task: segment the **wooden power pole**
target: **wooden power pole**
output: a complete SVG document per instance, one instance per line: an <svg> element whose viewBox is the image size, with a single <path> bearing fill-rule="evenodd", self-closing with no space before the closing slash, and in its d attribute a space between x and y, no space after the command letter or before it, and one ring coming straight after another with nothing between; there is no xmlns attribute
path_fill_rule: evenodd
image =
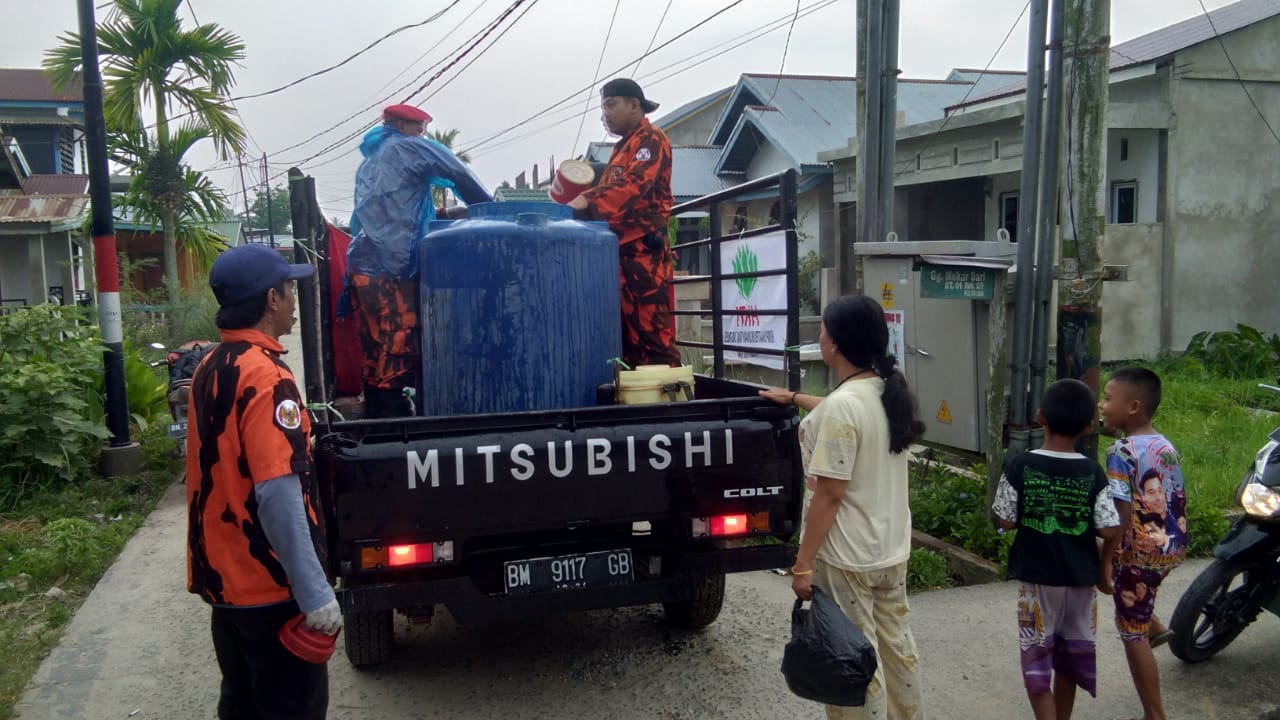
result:
<svg viewBox="0 0 1280 720"><path fill-rule="evenodd" d="M1101 339L1101 302L1104 270L1100 252L1105 226L1107 124L1110 42L1110 0L1066 0L1064 64L1067 124L1064 140L1065 172L1062 185L1062 257L1058 286L1057 377L1082 379L1096 394L1100 387ZM1098 441L1095 434L1082 440L1080 450L1090 457L1097 457Z"/></svg>

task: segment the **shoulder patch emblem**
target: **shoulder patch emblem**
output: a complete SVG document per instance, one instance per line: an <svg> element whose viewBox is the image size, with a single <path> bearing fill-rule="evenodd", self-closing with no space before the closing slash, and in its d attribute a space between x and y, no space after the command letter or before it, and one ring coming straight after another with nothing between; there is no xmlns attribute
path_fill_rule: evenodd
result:
<svg viewBox="0 0 1280 720"><path fill-rule="evenodd" d="M301 424L301 412L297 403L291 399L287 399L280 402L275 409L275 418L277 423L283 428L290 430L299 428Z"/></svg>
<svg viewBox="0 0 1280 720"><path fill-rule="evenodd" d="M645 161L650 160L652 156L651 151L647 148L642 148L637 151L635 158L636 160L641 162Z"/></svg>

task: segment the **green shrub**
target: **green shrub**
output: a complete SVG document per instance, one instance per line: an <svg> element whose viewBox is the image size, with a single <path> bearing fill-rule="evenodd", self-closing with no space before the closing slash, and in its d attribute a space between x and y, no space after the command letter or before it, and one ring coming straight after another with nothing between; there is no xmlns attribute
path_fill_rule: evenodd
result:
<svg viewBox="0 0 1280 720"><path fill-rule="evenodd" d="M1005 565L1012 535L999 533L988 517L986 482L981 472L959 472L945 465L933 464L925 473L915 472L912 481L910 504L914 528L1001 565Z"/></svg>
<svg viewBox="0 0 1280 720"><path fill-rule="evenodd" d="M95 378L102 373L102 349L97 332L83 308L43 305L0 317L0 507L7 507L17 500L26 489L56 480L70 480L90 475L96 461L99 447L109 434L97 419L102 404L95 390Z"/></svg>
<svg viewBox="0 0 1280 720"><path fill-rule="evenodd" d="M1256 329L1239 323L1236 331L1202 332L1196 334L1189 343L1185 353L1186 358L1197 363L1213 374L1233 378L1250 378L1262 376L1272 376L1280 367L1280 335L1273 334L1268 338Z"/></svg>
<svg viewBox="0 0 1280 720"><path fill-rule="evenodd" d="M917 548L912 550L909 558L907 580L908 592L915 592L947 588L955 584L950 574L946 560L943 556L923 548Z"/></svg>

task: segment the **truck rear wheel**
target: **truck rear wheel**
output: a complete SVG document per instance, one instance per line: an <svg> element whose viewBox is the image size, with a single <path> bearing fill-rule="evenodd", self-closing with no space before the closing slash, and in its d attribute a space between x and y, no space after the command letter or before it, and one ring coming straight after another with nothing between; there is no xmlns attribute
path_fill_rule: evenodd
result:
<svg viewBox="0 0 1280 720"><path fill-rule="evenodd" d="M671 601L663 603L666 618L672 626L685 630L700 630L705 628L716 620L722 608L725 588L725 574L715 574L700 579L694 583L692 596L689 600Z"/></svg>
<svg viewBox="0 0 1280 720"><path fill-rule="evenodd" d="M357 668L370 667L384 663L390 659L393 640L393 611L389 610L366 612L355 612L344 614L344 624L345 650L350 663Z"/></svg>

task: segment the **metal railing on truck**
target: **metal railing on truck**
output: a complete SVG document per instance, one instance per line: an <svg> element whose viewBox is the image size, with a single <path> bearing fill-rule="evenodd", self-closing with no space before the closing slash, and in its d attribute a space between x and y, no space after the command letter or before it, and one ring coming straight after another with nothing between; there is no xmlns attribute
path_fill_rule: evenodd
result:
<svg viewBox="0 0 1280 720"><path fill-rule="evenodd" d="M673 281L676 285L710 282L710 307L696 310L672 309L675 316L696 317L700 330L701 317L712 317L712 341L677 340L678 346L712 350L714 377L725 377L725 352L782 357L789 390L798 391L801 385L801 370L799 360L798 238L796 228L797 204L797 183L794 169L779 174L751 181L674 206L671 211L671 217L704 210L709 216L709 237L687 242L677 242L672 248L678 252L709 248L709 274L689 277L676 277ZM755 271L726 273L722 267L722 249L725 242L780 232L785 243L785 267ZM723 307L724 282L750 278L786 277L786 308L743 309ZM747 316L786 316L786 337L782 348L753 347L726 343L724 329L726 319ZM722 208L749 200L768 198L768 191L777 188L778 210L771 224L750 230L723 232Z"/></svg>
<svg viewBox="0 0 1280 720"><path fill-rule="evenodd" d="M676 277L674 284L710 282L711 307L697 310L671 310L677 316L712 317L713 341L677 340L679 346L712 350L714 377L725 378L725 352L782 357L789 390L800 390L798 285L797 274L798 239L796 230L797 186L795 170L751 181L672 207L671 216L705 209L710 215L710 237L673 245L674 250L710 249L710 274L699 277ZM328 226L318 204L313 180L292 167L289 171L295 262L316 264L318 276L299 282L299 314L302 328L304 372L308 402L324 404L335 398L330 295L337 290L324 281L329 271ZM782 230L785 247L785 267L738 273L723 273L720 263L722 243L774 233ZM747 278L779 277L786 277L786 307L742 310L723 308L723 282ZM784 348L750 347L723 342L725 317L786 316L786 334ZM778 211L773 225L723 234L720 210L730 203L769 196L769 191L777 189Z"/></svg>

